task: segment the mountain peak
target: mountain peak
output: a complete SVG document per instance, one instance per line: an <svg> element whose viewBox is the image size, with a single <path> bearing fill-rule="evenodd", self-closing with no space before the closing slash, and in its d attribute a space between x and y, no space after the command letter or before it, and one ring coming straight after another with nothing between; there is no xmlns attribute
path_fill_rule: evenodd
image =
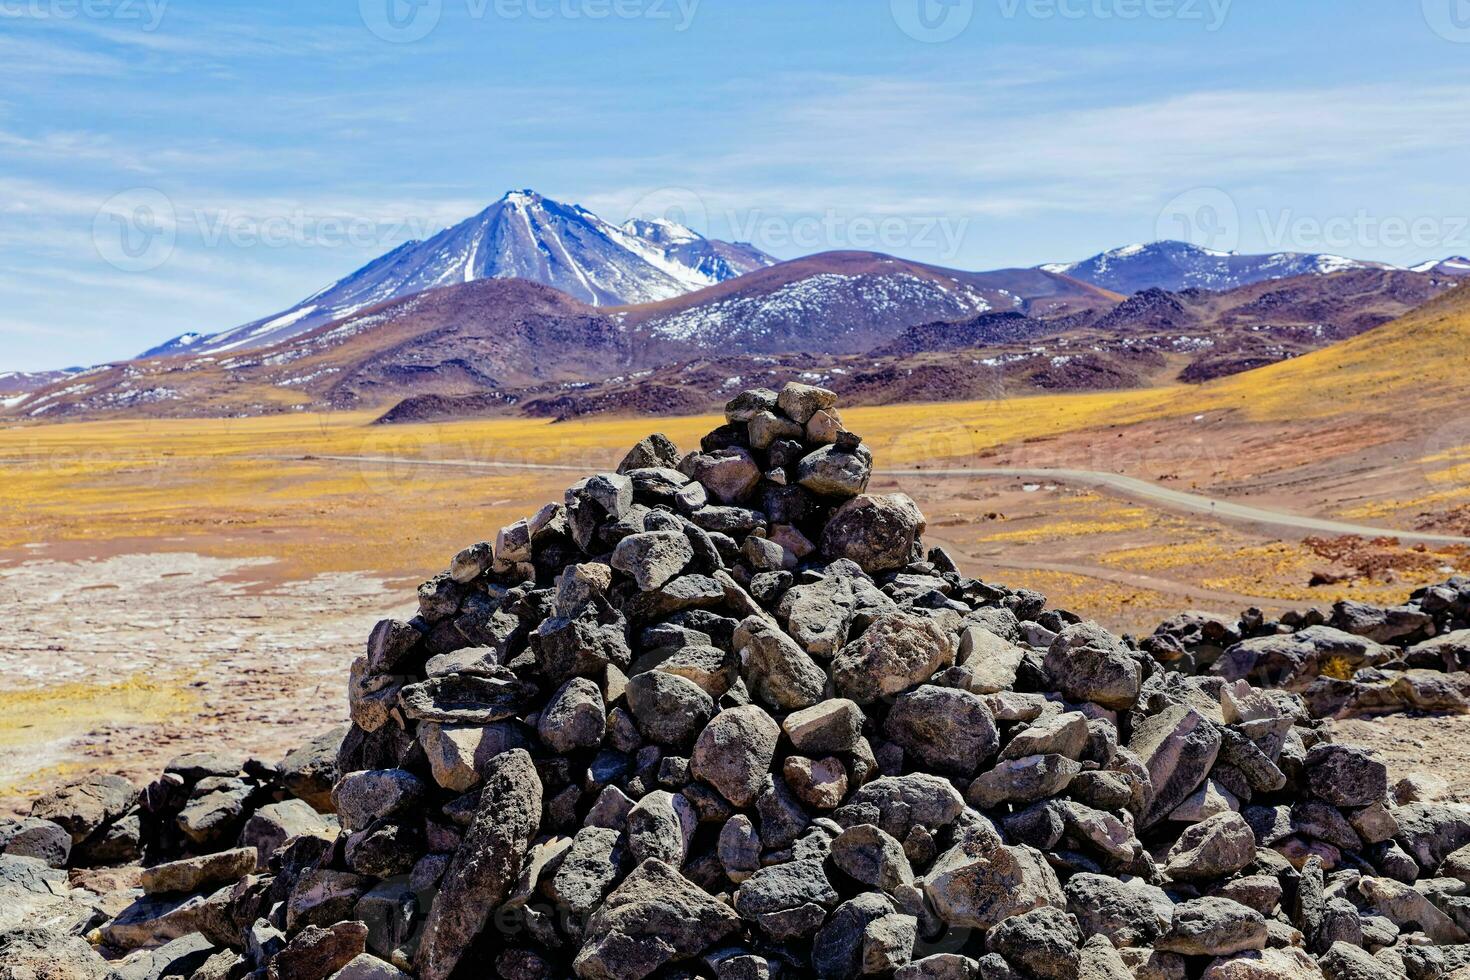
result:
<svg viewBox="0 0 1470 980"><path fill-rule="evenodd" d="M656 244L669 245L681 245L705 240L704 236L683 224L667 219L645 218L633 218L625 222L621 227L628 233Z"/></svg>
<svg viewBox="0 0 1470 980"><path fill-rule="evenodd" d="M1264 255L1252 255L1212 249L1182 241L1165 240L1146 244L1134 244L1106 251L1080 262L1053 264L1040 267L1045 271L1078 279L1100 287L1129 295L1151 287L1174 291L1193 288L1221 291L1268 280L1305 275L1324 275L1363 268L1392 268L1378 263L1362 262L1330 254L1281 252Z"/></svg>
<svg viewBox="0 0 1470 980"><path fill-rule="evenodd" d="M405 243L285 311L215 335L184 334L142 356L246 350L276 343L368 308L440 287L490 278L519 278L550 286L590 306L618 306L666 300L775 264L775 259L752 246L711 240L671 220L641 219L614 226L582 206L562 204L531 189L511 190L483 211L426 240Z"/></svg>

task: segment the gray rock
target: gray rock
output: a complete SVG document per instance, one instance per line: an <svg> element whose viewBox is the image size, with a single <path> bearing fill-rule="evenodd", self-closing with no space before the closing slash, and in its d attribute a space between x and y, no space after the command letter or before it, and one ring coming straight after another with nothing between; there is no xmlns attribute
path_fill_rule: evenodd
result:
<svg viewBox="0 0 1470 980"><path fill-rule="evenodd" d="M365 953L354 958L331 976L328 980L410 980L409 975L391 964L369 954Z"/></svg>
<svg viewBox="0 0 1470 980"><path fill-rule="evenodd" d="M314 836L335 840L340 830L336 816L321 815L303 800L293 799L260 807L247 821L240 832L239 844L256 849L260 866L265 867L270 857L293 837Z"/></svg>
<svg viewBox="0 0 1470 980"><path fill-rule="evenodd" d="M266 980L320 980L344 968L357 957L365 952L367 929L362 922L351 921L337 923L327 928L310 926L297 933L284 948L271 960Z"/></svg>
<svg viewBox="0 0 1470 980"><path fill-rule="evenodd" d="M419 916L418 898L407 882L399 878L381 882L363 894L352 911L351 918L366 924L368 931L366 943L369 950L383 956L390 956L410 941Z"/></svg>
<svg viewBox="0 0 1470 980"><path fill-rule="evenodd" d="M600 745L606 732L607 720L602 690L597 683L587 678L577 677L569 680L558 689L542 709L537 726L538 735L543 743L554 751L563 754L579 750L596 748Z"/></svg>
<svg viewBox="0 0 1470 980"><path fill-rule="evenodd" d="M7 980L117 980L117 975L109 965L84 939L40 928L23 928L0 933L0 975Z"/></svg>
<svg viewBox="0 0 1470 980"><path fill-rule="evenodd" d="M622 539L615 548L611 560L612 567L632 576L638 588L643 591L652 591L660 588L680 574L694 557L694 551L686 535L680 531L648 531L629 535Z"/></svg>
<svg viewBox="0 0 1470 980"><path fill-rule="evenodd" d="M1359 892L1380 914L1404 930L1420 930L1436 944L1462 944L1470 942L1470 936L1449 916L1414 887L1383 877L1365 877L1359 883Z"/></svg>
<svg viewBox="0 0 1470 980"><path fill-rule="evenodd" d="M953 953L936 953L910 963L895 973L895 980L980 980L980 964L968 957Z"/></svg>
<svg viewBox="0 0 1470 980"><path fill-rule="evenodd" d="M933 619L897 612L878 619L859 637L842 648L832 662L832 681L837 694L861 705L870 704L882 698L896 695L927 681L937 672L953 663L954 654L949 638Z"/></svg>
<svg viewBox="0 0 1470 980"><path fill-rule="evenodd" d="M758 704L726 709L714 717L699 735L691 759L691 774L716 788L730 803L741 808L751 806L760 791L769 772L780 733L778 724Z"/></svg>
<svg viewBox="0 0 1470 980"><path fill-rule="evenodd" d="M837 403L837 395L830 390L795 382L788 382L778 394L776 404L782 413L803 427L817 412L834 408Z"/></svg>
<svg viewBox="0 0 1470 980"><path fill-rule="evenodd" d="M1090 735L1087 717L1080 712L1068 712L1040 720L1018 731L1006 745L1001 754L1000 759L1016 759L1038 755L1060 755L1072 760L1080 760L1089 742Z"/></svg>
<svg viewBox="0 0 1470 980"><path fill-rule="evenodd" d="M1136 724L1128 749L1140 758L1147 769L1153 790L1153 796L1140 821L1140 828L1150 827L1166 817L1201 785L1217 758L1222 739L1218 727L1193 708L1182 704L1174 704Z"/></svg>
<svg viewBox="0 0 1470 980"><path fill-rule="evenodd" d="M902 567L910 561L920 537L926 526L924 517L915 504L906 494L897 493L879 496L863 494L847 501L832 514L822 533L822 552L831 559L850 559L869 574Z"/></svg>
<svg viewBox="0 0 1470 980"><path fill-rule="evenodd" d="M1332 945L1322 957L1320 963L1322 969L1330 980L1400 980L1399 974L1363 950L1342 942Z"/></svg>
<svg viewBox="0 0 1470 980"><path fill-rule="evenodd" d="M239 848L217 853L186 858L153 866L142 870L140 878L144 894L186 893L237 881L256 870L257 852L252 848Z"/></svg>
<svg viewBox="0 0 1470 980"><path fill-rule="evenodd" d="M1374 759L1363 750L1343 745L1327 743L1315 746L1308 753L1306 759L1307 784L1313 795L1335 806L1364 806L1383 801L1387 795L1387 770L1384 764Z"/></svg>
<svg viewBox="0 0 1470 980"><path fill-rule="evenodd" d="M731 642L740 655L743 666L742 675L752 696L764 704L781 711L790 711L809 707L823 700L827 684L827 675L799 645L770 621L757 616L750 616L741 622Z"/></svg>
<svg viewBox="0 0 1470 980"><path fill-rule="evenodd" d="M292 886L286 904L286 926L288 932L293 933L309 925L325 927L350 917L356 904L371 886L370 880L363 875L327 868L313 867L301 873Z"/></svg>
<svg viewBox="0 0 1470 980"><path fill-rule="evenodd" d="M832 444L815 450L801 460L797 469L797 482L804 488L821 497L845 499L855 497L866 491L872 469L872 454L865 446L859 446L852 452L843 451Z"/></svg>
<svg viewBox="0 0 1470 980"><path fill-rule="evenodd" d="M780 440L800 440L804 434L803 426L789 419L768 411L754 413L746 424L751 448L764 451Z"/></svg>
<svg viewBox="0 0 1470 980"><path fill-rule="evenodd" d="M713 699L693 682L681 676L654 670L641 673L630 678L626 694L628 705L644 737L664 745L678 747L690 745L714 716L715 707Z"/></svg>
<svg viewBox="0 0 1470 980"><path fill-rule="evenodd" d="M1235 879L1227 882L1214 890L1213 894L1235 901L1255 909L1265 915L1271 915L1280 903L1283 895L1283 890L1279 879L1272 875L1258 874Z"/></svg>
<svg viewBox="0 0 1470 980"><path fill-rule="evenodd" d="M1224 956L1249 950L1265 949L1267 939L1266 922L1259 912L1224 898L1202 897L1175 906L1171 927L1168 933L1155 943L1156 949L1188 956Z"/></svg>
<svg viewBox="0 0 1470 980"><path fill-rule="evenodd" d="M582 980L640 980L668 963L692 957L724 939L739 928L740 919L735 912L663 863L653 859L638 866L607 898L588 923L587 939L572 965Z"/></svg>
<svg viewBox="0 0 1470 980"><path fill-rule="evenodd" d="M688 853L689 843L698 824L698 817L685 797L656 789L638 801L629 812L627 820L628 848L635 862L640 863L652 859L658 860L676 869L681 868Z"/></svg>
<svg viewBox="0 0 1470 980"><path fill-rule="evenodd" d="M915 773L902 776L882 777L867 784L852 793L847 803L833 814L834 819L844 827L864 823L875 823L894 838L905 841L915 825L933 831L952 825L965 809L964 799L949 781L931 774Z"/></svg>
<svg viewBox="0 0 1470 980"><path fill-rule="evenodd" d="M831 844L831 859L836 866L851 878L868 887L891 893L901 886L911 886L914 882L914 875L902 843L873 824L859 824L845 829Z"/></svg>
<svg viewBox="0 0 1470 980"><path fill-rule="evenodd" d="M1213 671L1228 681L1244 679L1259 687L1280 689L1300 694L1318 677L1322 666L1331 661L1353 670L1386 661L1393 654L1388 647L1328 626L1314 625L1291 634L1267 636L1247 639L1228 648L1214 666Z"/></svg>
<svg viewBox="0 0 1470 980"><path fill-rule="evenodd" d="M965 798L970 805L981 810L992 809L1004 803L1028 803L1062 794L1081 771L1081 764L1061 755L1035 755L1004 761L975 778L966 791Z"/></svg>
<svg viewBox="0 0 1470 980"><path fill-rule="evenodd" d="M719 503L727 505L740 504L749 498L761 480L761 469L748 451L737 446L707 452L692 453L682 460L679 469L692 479L702 484Z"/></svg>
<svg viewBox="0 0 1470 980"><path fill-rule="evenodd" d="M559 910L581 924L593 912L622 873L625 857L622 835L616 831L597 827L583 827L574 837L570 848L561 859L554 873L545 886L548 896L556 903Z"/></svg>
<svg viewBox="0 0 1470 980"><path fill-rule="evenodd" d="M777 850L791 846L810 824L810 818L783 780L768 776L756 801L756 806L762 843L767 849Z"/></svg>
<svg viewBox="0 0 1470 980"><path fill-rule="evenodd" d="M822 701L807 708L795 711L788 715L782 724L783 730L795 748L804 753L821 754L832 752L852 752L861 738L865 717L861 708L853 701L842 697Z"/></svg>
<svg viewBox="0 0 1470 980"><path fill-rule="evenodd" d="M885 721L885 733L911 757L918 759L925 769L944 774L960 776L971 776L999 749L999 738L991 713L981 698L968 691L924 685L897 697Z"/></svg>
<svg viewBox="0 0 1470 980"><path fill-rule="evenodd" d="M460 793L469 791L481 783L483 774L496 756L512 749L529 747L532 741L530 730L518 722L502 722L484 726L472 725L442 725L435 723L420 723L417 728L417 740L427 758L435 782L444 789Z"/></svg>
<svg viewBox="0 0 1470 980"><path fill-rule="evenodd" d="M468 945L481 932L491 912L505 900L519 875L521 862L541 822L542 784L528 753L517 748L498 756L488 765L476 814L446 873L429 912L415 961L421 980L445 980L453 972Z"/></svg>
<svg viewBox="0 0 1470 980"><path fill-rule="evenodd" d="M1131 651L1117 638L1094 623L1077 623L1065 628L1051 644L1044 661L1044 668L1062 694L1072 701L1096 703L1116 710L1130 709L1137 701L1142 679L1141 666Z"/></svg>
<svg viewBox="0 0 1470 980"><path fill-rule="evenodd" d="M910 962L918 934L918 925L916 916L900 913L890 913L868 923L863 932L861 958L863 975L887 976Z"/></svg>
<svg viewBox="0 0 1470 980"><path fill-rule="evenodd" d="M1081 953L1082 934L1074 917L1062 909L1045 906L1003 920L986 935L987 948L992 952L998 953L1029 976L1044 980L1073 980L1078 976Z"/></svg>
<svg viewBox="0 0 1470 980"><path fill-rule="evenodd" d="M236 835L246 814L246 807L255 791L254 786L242 779L210 780L201 783L187 804L174 818L177 826L195 845L206 848L222 844ZM204 786L215 786L209 792L199 792ZM309 809L315 809L301 801Z"/></svg>
<svg viewBox="0 0 1470 980"><path fill-rule="evenodd" d="M868 892L840 904L817 934L813 945L812 964L817 976L827 980L856 980L864 971L864 937L869 926L896 912L896 906L889 897L877 892Z"/></svg>
<svg viewBox="0 0 1470 980"><path fill-rule="evenodd" d="M486 725L514 718L530 710L538 693L536 687L520 680L503 667L497 676L458 674L432 678L403 688L399 696L400 707L408 718L445 724L463 724Z"/></svg>
<svg viewBox="0 0 1470 980"><path fill-rule="evenodd" d="M660 467L672 469L677 469L681 456L675 443L662 433L653 433L641 440L631 448L617 468L617 473L631 475L631 471Z"/></svg>
<svg viewBox="0 0 1470 980"><path fill-rule="evenodd" d="M71 835L74 844L79 844L104 825L120 818L136 803L139 795L137 788L121 777L113 775L91 775L40 797L31 805L30 816L59 825Z"/></svg>
<svg viewBox="0 0 1470 980"><path fill-rule="evenodd" d="M758 870L741 884L735 895L734 906L742 919L754 923L772 940L783 942L812 934L821 926L828 910L837 904L840 897L827 878L820 861L808 860L772 865Z"/></svg>
<svg viewBox="0 0 1470 980"><path fill-rule="evenodd" d="M1066 907L1066 897L1054 873L1040 852L1027 846L1005 846L972 834L938 857L922 881L922 888L940 918L950 926L989 929L1007 918L1044 906Z"/></svg>
<svg viewBox="0 0 1470 980"><path fill-rule="evenodd" d="M856 611L857 601L849 577L837 574L829 574L818 582L794 586L782 595L778 608L778 613L793 639L811 655L828 660L848 641L850 628Z"/></svg>
<svg viewBox="0 0 1470 980"><path fill-rule="evenodd" d="M1081 873L1070 878L1065 887L1068 908L1077 918L1085 935L1105 935L1117 947L1145 947L1151 945L1169 930L1172 922L1174 904L1162 889L1136 878L1120 879L1101 874Z"/></svg>
<svg viewBox="0 0 1470 980"><path fill-rule="evenodd" d="M1395 839L1414 859L1421 868L1436 869L1452 852L1470 844L1470 806L1452 803L1422 802L1399 807L1394 814L1400 828Z"/></svg>
<svg viewBox="0 0 1470 980"><path fill-rule="evenodd" d="M397 815L416 806L428 792L428 786L416 776L403 769L369 770L343 775L332 792L332 799L335 810L343 826L350 830L362 830L378 819Z"/></svg>
<svg viewBox="0 0 1470 980"><path fill-rule="evenodd" d="M0 822L0 854L37 859L54 868L62 868L66 866L73 847L72 835L62 826L52 821L33 817L29 817L18 821Z"/></svg>
<svg viewBox="0 0 1470 980"><path fill-rule="evenodd" d="M717 852L728 878L737 884L743 882L760 868L761 844L760 837L751 819L744 814L737 813L729 818L722 828L718 839Z"/></svg>
<svg viewBox="0 0 1470 980"><path fill-rule="evenodd" d="M1165 871L1176 881L1221 878L1242 869L1254 861L1256 842L1251 826L1236 812L1224 812L1187 827L1169 851Z"/></svg>

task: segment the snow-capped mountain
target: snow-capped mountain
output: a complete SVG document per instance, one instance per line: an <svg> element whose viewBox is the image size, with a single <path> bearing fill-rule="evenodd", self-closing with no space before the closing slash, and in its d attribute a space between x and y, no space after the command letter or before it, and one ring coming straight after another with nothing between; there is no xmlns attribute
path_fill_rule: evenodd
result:
<svg viewBox="0 0 1470 980"><path fill-rule="evenodd" d="M995 309L1055 314L1112 303L1111 295L1082 283L1036 270L1016 269L977 273L932 266L872 252L846 251L823 253L780 264L727 283L664 302L615 311L623 323L656 345L713 355L794 353L854 354L888 342L908 326L940 320L961 320Z"/></svg>
<svg viewBox="0 0 1470 980"><path fill-rule="evenodd" d="M1470 259L1462 256L1457 256L1437 261L1432 260L1412 267L1412 271L1426 273L1432 273L1460 277L1470 277Z"/></svg>
<svg viewBox="0 0 1470 980"><path fill-rule="evenodd" d="M81 372L83 367L70 367L65 369L38 372L10 371L0 372L0 397L37 390Z"/></svg>
<svg viewBox="0 0 1470 980"><path fill-rule="evenodd" d="M529 190L511 192L478 214L424 241L410 241L281 313L215 335L184 334L142 355L235 351L269 345L386 302L442 286L491 278L518 278L545 284L591 306L627 305L670 299L773 264L777 261L753 246L712 240L669 220L632 220L619 227L580 206L563 204Z"/></svg>
<svg viewBox="0 0 1470 980"><path fill-rule="evenodd" d="M1186 242L1161 241L1148 244L1136 244L1105 252L1080 262L1041 266L1044 270L1073 278L1126 295L1153 288L1175 291L1191 288L1200 288L1217 291L1231 289L1264 281L1303 275L1323 275L1355 269L1393 267L1380 263L1364 262L1327 254L1283 252L1263 255L1246 255L1203 248Z"/></svg>

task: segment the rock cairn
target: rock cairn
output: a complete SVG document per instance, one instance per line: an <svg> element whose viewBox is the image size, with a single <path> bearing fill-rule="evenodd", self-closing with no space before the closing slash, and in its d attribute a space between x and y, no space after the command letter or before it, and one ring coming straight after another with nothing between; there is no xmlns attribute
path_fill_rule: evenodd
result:
<svg viewBox="0 0 1470 980"><path fill-rule="evenodd" d="M1141 644L1144 650L1171 669L1189 673L1205 673L1300 694L1309 713L1318 718L1416 711L1470 713L1470 578L1458 577L1414 591L1403 605L1381 606L1352 601L1337 602L1331 610L1307 609L1270 621L1257 609L1247 610L1234 620L1199 612L1183 613L1168 620Z"/></svg>
<svg viewBox="0 0 1470 980"><path fill-rule="evenodd" d="M153 788L142 895L92 934L135 975L284 980L492 977L521 980L852 978L1069 980L1444 977L1470 963L1470 807L1426 800L1362 751L1329 742L1298 694L1170 666L1200 656L1197 642L1163 650L1168 630L1139 647L1047 605L1044 596L965 578L942 550L924 551L921 511L905 494L867 494L872 455L842 423L831 391L794 384L736 396L723 424L686 457L661 435L639 442L616 471L579 480L558 503L461 552L419 591L419 617L376 626L348 681L352 727L336 741L335 784L323 795L320 744L288 768L176 763ZM0 935L0 962L50 965L48 976L110 976L108 967L73 936L31 928ZM46 873L46 856L6 856L5 881ZM65 831L66 805L44 799L28 840L39 841L48 812Z"/></svg>

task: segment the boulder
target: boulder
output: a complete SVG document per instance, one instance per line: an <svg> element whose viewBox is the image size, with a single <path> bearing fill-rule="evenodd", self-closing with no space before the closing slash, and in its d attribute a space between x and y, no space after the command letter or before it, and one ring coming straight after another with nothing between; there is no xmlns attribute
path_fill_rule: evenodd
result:
<svg viewBox="0 0 1470 980"><path fill-rule="evenodd" d="M859 495L849 500L835 511L824 528L821 543L823 553L832 559L850 559L869 574L900 568L911 560L925 526L925 519L913 501L906 494L896 493L887 495Z"/></svg>
<svg viewBox="0 0 1470 980"><path fill-rule="evenodd" d="M476 813L446 872L429 911L415 961L420 980L446 980L455 969L469 944L482 930L490 913L506 899L520 872L521 862L541 821L542 784L529 754L519 748L497 755L488 765Z"/></svg>

